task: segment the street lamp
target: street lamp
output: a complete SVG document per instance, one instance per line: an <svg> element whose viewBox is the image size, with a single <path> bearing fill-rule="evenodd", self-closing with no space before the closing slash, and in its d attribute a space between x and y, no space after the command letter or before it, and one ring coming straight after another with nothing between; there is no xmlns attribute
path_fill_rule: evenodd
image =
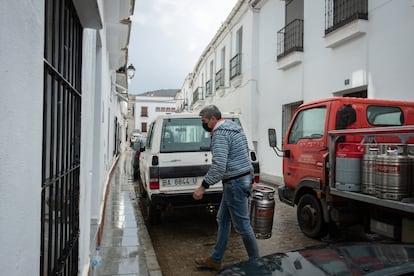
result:
<svg viewBox="0 0 414 276"><path fill-rule="evenodd" d="M127 68L127 75L129 79L132 79L134 77L135 73L135 68L131 63Z"/></svg>

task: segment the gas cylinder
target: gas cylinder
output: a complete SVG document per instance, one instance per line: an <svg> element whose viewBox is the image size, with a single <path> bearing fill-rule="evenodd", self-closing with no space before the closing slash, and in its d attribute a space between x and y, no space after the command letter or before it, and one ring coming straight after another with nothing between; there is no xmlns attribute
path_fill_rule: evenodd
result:
<svg viewBox="0 0 414 276"><path fill-rule="evenodd" d="M335 185L338 190L353 191L361 191L361 163L363 155L364 149L363 144L352 143L339 143L338 148L336 154L336 178Z"/></svg>
<svg viewBox="0 0 414 276"><path fill-rule="evenodd" d="M407 146L407 150L408 154L409 162L408 176L409 180L408 181L409 185L410 197L414 197L414 144L408 144Z"/></svg>
<svg viewBox="0 0 414 276"><path fill-rule="evenodd" d="M376 159L378 155L383 153L383 146L380 144L372 143L364 144L364 152L362 160L362 180L361 191L366 194L375 195L375 167Z"/></svg>
<svg viewBox="0 0 414 276"><path fill-rule="evenodd" d="M255 234L256 238L261 239L267 239L271 237L272 231L274 213L275 203L274 197L275 189L271 187L259 184L252 192L249 198L249 210L251 225Z"/></svg>
<svg viewBox="0 0 414 276"><path fill-rule="evenodd" d="M376 159L375 172L376 186L375 184L376 196L380 198L400 201L402 199L410 196L409 187L409 178L410 160L407 154L407 144L388 144L386 147L385 153L378 155Z"/></svg>

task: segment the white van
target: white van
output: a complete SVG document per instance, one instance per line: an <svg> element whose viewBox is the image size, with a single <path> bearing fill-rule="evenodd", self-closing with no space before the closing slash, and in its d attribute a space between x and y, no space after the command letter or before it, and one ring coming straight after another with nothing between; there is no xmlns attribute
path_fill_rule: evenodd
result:
<svg viewBox="0 0 414 276"><path fill-rule="evenodd" d="M140 175L138 183L139 192L146 207L147 217L152 225L160 222L162 211L167 207L200 205L217 205L221 202L222 186L221 182L211 186L204 195L202 200L198 201L194 200L192 196L194 189L200 185L211 164L212 158L210 150L210 133L203 129L200 117L196 114L190 113L174 113L160 116L150 125L145 146L140 157ZM259 165L253 145L247 134L251 160L254 168L256 182L259 182ZM237 114L222 114L223 118L232 120L241 125L241 120Z"/></svg>

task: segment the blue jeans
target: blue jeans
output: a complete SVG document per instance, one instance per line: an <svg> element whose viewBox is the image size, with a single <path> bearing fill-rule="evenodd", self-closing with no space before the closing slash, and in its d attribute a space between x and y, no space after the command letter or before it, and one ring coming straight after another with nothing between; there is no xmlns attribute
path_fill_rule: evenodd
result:
<svg viewBox="0 0 414 276"><path fill-rule="evenodd" d="M231 229L231 225L232 223L236 231L240 234L249 257L249 261L256 261L259 257L259 252L256 238L250 223L250 219L248 211L248 197L250 193L252 176L248 175L237 179L231 180L223 185L223 193L221 202L217 216L218 230L216 244L211 255L211 259L217 262L221 263L226 249Z"/></svg>

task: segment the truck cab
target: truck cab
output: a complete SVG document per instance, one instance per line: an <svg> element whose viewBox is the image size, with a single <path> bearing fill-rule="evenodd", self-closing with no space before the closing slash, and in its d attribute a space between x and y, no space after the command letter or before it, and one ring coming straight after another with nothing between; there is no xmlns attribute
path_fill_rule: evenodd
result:
<svg viewBox="0 0 414 276"><path fill-rule="evenodd" d="M400 139L390 136L352 135L343 135L335 137L333 149L331 143L330 131L341 130L364 129L384 127L401 127L414 124L414 103L410 102L346 97L336 97L311 102L300 106L295 113L285 135L283 150L283 178L284 184L278 188L279 197L281 201L292 206L297 205L297 219L304 234L313 238L318 238L328 233L328 223L347 220L342 216L338 215L339 206L352 207L358 204L346 204L346 199L330 195L329 177L335 173L334 163L329 153L337 149L338 143L365 143L369 141L377 143L399 143ZM413 142L412 137L408 142Z"/></svg>

